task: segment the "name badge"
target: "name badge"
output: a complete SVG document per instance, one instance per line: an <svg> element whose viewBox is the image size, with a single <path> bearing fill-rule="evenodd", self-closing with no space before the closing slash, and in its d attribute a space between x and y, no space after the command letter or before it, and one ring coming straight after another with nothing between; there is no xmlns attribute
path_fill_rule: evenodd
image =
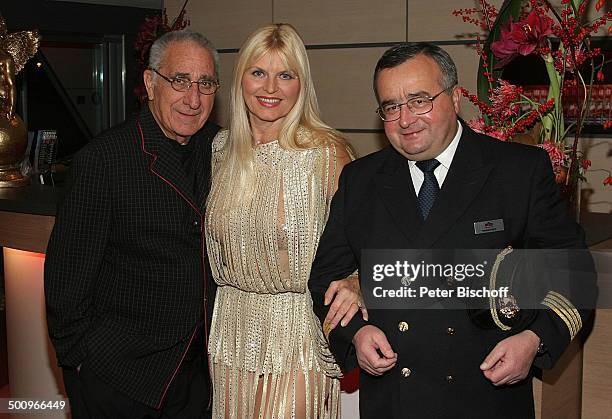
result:
<svg viewBox="0 0 612 419"><path fill-rule="evenodd" d="M494 232L503 231L504 229L504 224L503 219L497 219L493 220L474 222L474 232L476 235Z"/></svg>

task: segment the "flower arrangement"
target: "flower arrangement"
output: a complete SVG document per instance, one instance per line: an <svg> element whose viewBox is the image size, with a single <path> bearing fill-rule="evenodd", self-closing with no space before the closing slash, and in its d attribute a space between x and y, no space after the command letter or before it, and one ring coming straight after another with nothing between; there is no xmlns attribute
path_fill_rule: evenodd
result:
<svg viewBox="0 0 612 419"><path fill-rule="evenodd" d="M167 32L175 31L184 29L190 23L185 17L187 4L189 0L186 0L183 5L178 15L171 25L169 24L165 7L158 16L146 17L144 22L141 26L134 42L134 47L139 68L141 73L147 69L150 49L155 40ZM141 104L145 103L147 96L145 86L141 81L133 91Z"/></svg>
<svg viewBox="0 0 612 419"><path fill-rule="evenodd" d="M462 88L462 94L479 109L481 116L467 123L474 129L505 141L517 141L528 132L536 138L532 142L547 150L562 191L568 201L574 201L577 181L584 178L583 173L591 164L577 148L582 130L592 111L591 103L594 83L604 80L603 69L606 61L600 49L592 46L591 36L612 21L612 11L605 11L605 0L598 0L594 8L600 15L591 21L587 20L588 0L562 0L560 7L556 8L547 0L505 0L499 11L485 0L480 0L480 7L455 10L453 14L485 31L485 42L477 35L476 49L480 57L477 96ZM502 78L502 69L519 56L535 55L541 57L549 80L548 93L544 100L539 100L526 92L524 87L511 84ZM574 120L570 122L564 115L564 99L574 107ZM605 170L609 175L604 181L604 185L612 184L611 171ZM612 120L603 123L605 129L612 127ZM606 33L612 33L611 25Z"/></svg>

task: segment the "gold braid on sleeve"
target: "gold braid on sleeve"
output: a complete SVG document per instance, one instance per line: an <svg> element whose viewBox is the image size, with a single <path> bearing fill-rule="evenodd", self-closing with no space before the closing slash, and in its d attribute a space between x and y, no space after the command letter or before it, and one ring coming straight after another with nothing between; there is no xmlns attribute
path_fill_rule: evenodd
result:
<svg viewBox="0 0 612 419"><path fill-rule="evenodd" d="M570 335L570 340L573 340L582 327L582 320L578 311L574 305L564 296L554 291L549 291L542 303L544 305L551 309L554 313L558 315L567 327Z"/></svg>

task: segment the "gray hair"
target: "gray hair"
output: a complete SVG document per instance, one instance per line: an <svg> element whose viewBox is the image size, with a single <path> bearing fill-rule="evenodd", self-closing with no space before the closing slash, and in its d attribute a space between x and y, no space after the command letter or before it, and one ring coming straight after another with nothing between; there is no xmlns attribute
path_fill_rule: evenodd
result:
<svg viewBox="0 0 612 419"><path fill-rule="evenodd" d="M148 67L152 69L158 70L158 69L167 47L171 44L175 42L190 41L209 51L213 58L216 76L218 79L219 75L219 55L216 49L210 40L200 33L187 29L182 30L167 32L156 40L152 45L150 49L148 64Z"/></svg>
<svg viewBox="0 0 612 419"><path fill-rule="evenodd" d="M441 74L440 84L446 88L450 88L458 83L458 79L456 66L449 54L445 50L434 44L422 42L411 42L407 43L402 43L395 46L386 51L377 63L374 73L373 80L373 88L378 101L377 80L378 75L382 70L396 67L413 58L418 55L422 54L434 60L440 68Z"/></svg>

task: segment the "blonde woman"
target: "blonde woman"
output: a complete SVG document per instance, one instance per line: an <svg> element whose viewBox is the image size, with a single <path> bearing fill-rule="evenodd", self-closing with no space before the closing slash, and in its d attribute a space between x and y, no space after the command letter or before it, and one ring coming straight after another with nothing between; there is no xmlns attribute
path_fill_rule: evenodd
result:
<svg viewBox="0 0 612 419"><path fill-rule="evenodd" d="M209 350L213 383L213 418L334 418L339 417L339 369L330 353L318 320L312 310L312 302L307 286L311 266L328 214L330 200L337 186L337 179L344 165L351 161L351 153L344 139L321 120L305 47L294 28L286 24L274 24L259 28L246 40L237 58L230 96L230 128L218 134L213 143L213 177L206 215L207 246L214 277L218 287L209 343ZM350 306L347 316L352 317L360 304L358 292L350 291L343 294L345 308Z"/></svg>

